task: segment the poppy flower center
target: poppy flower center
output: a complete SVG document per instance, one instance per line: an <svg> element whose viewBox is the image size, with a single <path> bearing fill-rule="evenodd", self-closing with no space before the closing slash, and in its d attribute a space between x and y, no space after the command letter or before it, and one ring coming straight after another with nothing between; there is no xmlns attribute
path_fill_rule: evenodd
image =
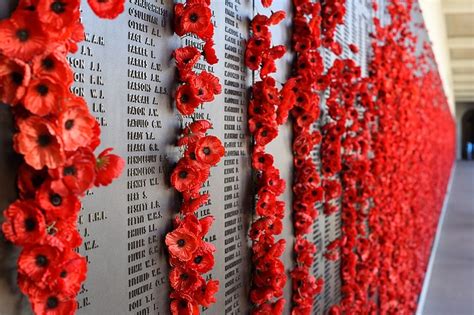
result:
<svg viewBox="0 0 474 315"><path fill-rule="evenodd" d="M256 61L256 56L253 56L253 55L249 57L249 61L253 63L254 62Z"/></svg>
<svg viewBox="0 0 474 315"><path fill-rule="evenodd" d="M190 21L194 23L196 23L198 21L199 17L197 13L192 13L189 18L190 18Z"/></svg>
<svg viewBox="0 0 474 315"><path fill-rule="evenodd" d="M62 197L58 194L54 194L50 196L50 201L52 205L56 206L60 206L62 203Z"/></svg>
<svg viewBox="0 0 474 315"><path fill-rule="evenodd" d="M261 163L264 163L265 162L265 158L263 157L261 157L257 160Z"/></svg>
<svg viewBox="0 0 474 315"><path fill-rule="evenodd" d="M187 280L189 278L188 274L184 273L182 274L181 274L180 278L183 280Z"/></svg>
<svg viewBox="0 0 474 315"><path fill-rule="evenodd" d="M12 72L11 74L11 78L14 84L15 83L17 85L21 85L23 82L23 74L22 74L18 72Z"/></svg>
<svg viewBox="0 0 474 315"><path fill-rule="evenodd" d="M179 304L179 307L182 308L187 308L187 302L185 300L181 300Z"/></svg>
<svg viewBox="0 0 474 315"><path fill-rule="evenodd" d="M184 247L186 243L184 239L180 239L179 241L178 239L177 245L180 247Z"/></svg>
<svg viewBox="0 0 474 315"><path fill-rule="evenodd" d="M42 67L47 70L52 70L54 67L54 62L51 57L50 59L49 57L42 60Z"/></svg>
<svg viewBox="0 0 474 315"><path fill-rule="evenodd" d="M267 132L265 129L262 133L262 136L265 137L267 136Z"/></svg>
<svg viewBox="0 0 474 315"><path fill-rule="evenodd" d="M42 96L43 96L47 95L49 90L47 86L43 84L41 84L36 87L37 92Z"/></svg>
<svg viewBox="0 0 474 315"><path fill-rule="evenodd" d="M71 166L73 165L66 167L65 166L63 173L64 176L72 176L76 175L77 170L76 170L75 166Z"/></svg>
<svg viewBox="0 0 474 315"><path fill-rule="evenodd" d="M29 38L29 33L27 29L19 29L16 33L17 38L21 41L19 42L24 42L28 40Z"/></svg>
<svg viewBox="0 0 474 315"><path fill-rule="evenodd" d="M74 120L70 119L65 122L65 126L66 130L69 130L73 128L74 124Z"/></svg>
<svg viewBox="0 0 474 315"><path fill-rule="evenodd" d="M189 96L187 94L183 94L180 99L182 103L187 103L189 100Z"/></svg>
<svg viewBox="0 0 474 315"><path fill-rule="evenodd" d="M50 7L52 11L58 14L64 13L65 11L65 4L63 2L59 1L56 1L52 3Z"/></svg>
<svg viewBox="0 0 474 315"><path fill-rule="evenodd" d="M203 152L206 156L207 155L211 154L211 149L209 147L205 147L203 150Z"/></svg>
<svg viewBox="0 0 474 315"><path fill-rule="evenodd" d="M194 263L199 264L202 262L203 258L202 256L197 256L196 258L195 256Z"/></svg>
<svg viewBox="0 0 474 315"><path fill-rule="evenodd" d="M25 230L29 232L34 231L36 227L36 222L34 218L26 218L24 222Z"/></svg>
<svg viewBox="0 0 474 315"><path fill-rule="evenodd" d="M179 177L182 179L186 179L188 174L187 171L182 171L180 172L179 173Z"/></svg>
<svg viewBox="0 0 474 315"><path fill-rule="evenodd" d="M54 309L58 307L59 303L58 298L56 297L49 297L47 300L46 305L47 309Z"/></svg>
<svg viewBox="0 0 474 315"><path fill-rule="evenodd" d="M37 140L38 144L42 147L45 147L51 144L52 140L50 135L48 134L42 134L41 136L40 134Z"/></svg>
<svg viewBox="0 0 474 315"><path fill-rule="evenodd" d="M62 278L66 278L67 274L67 272L68 271L64 270L60 273L60 277Z"/></svg>
<svg viewBox="0 0 474 315"><path fill-rule="evenodd" d="M46 267L48 264L48 259L43 255L39 255L37 256L36 257L35 262L37 266L42 267Z"/></svg>

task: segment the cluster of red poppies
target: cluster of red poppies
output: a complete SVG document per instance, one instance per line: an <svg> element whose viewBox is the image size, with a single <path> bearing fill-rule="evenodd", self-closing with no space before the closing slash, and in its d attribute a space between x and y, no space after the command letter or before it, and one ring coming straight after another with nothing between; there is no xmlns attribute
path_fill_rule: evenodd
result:
<svg viewBox="0 0 474 315"><path fill-rule="evenodd" d="M373 47L373 55L369 69L370 76L359 80L353 87L356 101L364 108L357 114L353 109L347 110L346 129L343 147L341 178L344 189L342 203L343 236L330 244L330 251L340 248L342 256L341 276L343 281L341 302L330 309L330 314L368 314L378 312L386 314L414 313L421 288L454 156L454 141L455 127L433 59L431 49L426 43L420 55L416 51L416 34L411 30L413 2L392 1L387 7L391 22L383 28L376 18Z"/></svg>
<svg viewBox="0 0 474 315"><path fill-rule="evenodd" d="M293 88L295 95L295 104L291 111L291 115L293 119L293 141L294 171L293 196L293 221L295 236L294 250L296 265L291 273L293 290L292 299L293 305L292 314L310 314L315 296L323 289L323 279L314 277L311 271L315 254L318 248L304 236L309 233L318 214L315 204L323 200L323 190L318 169L311 156L312 149L321 142L321 135L319 131L313 131L313 125L318 121L320 114L320 104L319 92L325 89L327 85L325 77L323 73L324 67L319 49L321 44L321 10L320 3L293 1L294 7L292 45L293 49L296 53L294 72L291 80L295 80L296 84Z"/></svg>
<svg viewBox="0 0 474 315"><path fill-rule="evenodd" d="M292 88L295 82L287 82L280 91L277 86L276 80L268 75L276 71L275 61L283 56L285 52L285 46L272 46L272 39L270 26L277 25L285 16L284 11L278 11L269 16L258 14L251 21L251 36L248 41L245 54L245 62L247 67L254 71L259 70L261 81L254 82L249 103L249 129L253 137L254 143L252 155L252 166L256 172L257 190L256 213L257 217L251 226L249 234L252 241L252 251L253 271L250 295L250 299L254 306L251 314L281 314L286 300L281 298L286 281L285 268L280 258L286 246L285 240L275 240L275 235L279 235L282 231L282 219L284 215L284 203L276 198L284 192L285 182L280 176L279 170L274 166L274 160L272 155L265 152L265 148L278 134L278 125L284 123L294 102L294 95Z"/></svg>
<svg viewBox="0 0 474 315"><path fill-rule="evenodd" d="M321 14L322 18L321 29L322 45L330 50L337 55L341 54L343 48L341 44L335 40L335 34L337 26L343 23L343 21L346 11L345 4L346 0L322 0L321 3Z"/></svg>
<svg viewBox="0 0 474 315"><path fill-rule="evenodd" d="M195 213L201 206L207 203L209 198L209 194L200 194L199 190L209 177L211 167L217 165L226 152L218 137L206 135L206 131L213 127L208 120L197 120L186 126L177 142L178 146L184 148L184 155L178 162L171 176L171 185L182 194L183 200L180 210L180 215L175 219L174 230L167 234L165 242L170 255L169 262L171 267L169 277L171 288L171 304L170 308L172 314L200 314L199 305L208 307L216 301L214 295L218 291L219 281L211 279L207 281L202 276L213 269L215 246L203 240L214 220L214 216L208 216L202 219L198 220ZM176 91L175 101L178 111L183 115L190 115L194 113L197 107L204 103L213 101L216 95L221 93L221 86L217 77L210 73L205 71L198 73L194 71L194 67L202 55L208 63L215 64L218 60L215 54L213 41L214 29L211 18L210 0L188 0L185 4L177 3L174 8L175 13L174 26L176 34L183 36L189 34L194 34L205 42L202 53L195 47L188 46L176 49L173 54L179 74L179 84Z"/></svg>
<svg viewBox="0 0 474 315"><path fill-rule="evenodd" d="M120 175L125 162L119 157L110 153L111 149L107 149L96 157L93 152L100 145L100 128L83 99L72 94L69 89L73 81L73 74L67 62L66 53L77 51L77 43L83 39L84 34L79 12L79 1L44 1L22 0L10 18L0 21L0 101L11 105L15 120L14 149L24 158L19 170L18 183L19 198L4 211L5 221L2 226L6 239L23 248L18 261L18 286L31 300L33 311L37 314L73 314L76 308L75 298L86 276L87 262L74 250L83 242L77 228L78 214L81 208L80 198L93 186L107 185Z"/></svg>

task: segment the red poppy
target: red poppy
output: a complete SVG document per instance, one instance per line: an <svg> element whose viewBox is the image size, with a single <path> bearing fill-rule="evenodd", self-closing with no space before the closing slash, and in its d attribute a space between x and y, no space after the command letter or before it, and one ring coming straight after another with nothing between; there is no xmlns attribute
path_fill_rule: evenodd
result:
<svg viewBox="0 0 474 315"><path fill-rule="evenodd" d="M195 3L186 5L182 13L179 17L179 22L182 30L184 34L189 33L193 33L202 39L206 41L212 39L214 32L213 25L211 22L211 12L210 8L206 5L201 3Z"/></svg>
<svg viewBox="0 0 474 315"><path fill-rule="evenodd" d="M176 91L176 95L175 100L178 111L183 115L189 115L193 114L195 110L202 102L196 94L196 92L192 86L188 84L184 84L179 86Z"/></svg>
<svg viewBox="0 0 474 315"><path fill-rule="evenodd" d="M180 295L174 292L170 294L171 300L170 310L172 315L200 315L199 307L195 300L188 295L180 293Z"/></svg>
<svg viewBox="0 0 474 315"><path fill-rule="evenodd" d="M49 245L37 245L33 246L25 247L22 251L18 260L18 272L23 274L35 282L35 285L41 288L45 288L48 286L56 271L55 269L61 261L60 251L56 248Z"/></svg>
<svg viewBox="0 0 474 315"><path fill-rule="evenodd" d="M51 315L70 314L74 314L76 310L77 306L77 302L73 299L64 297L64 295L51 292L45 291L31 298L32 305L33 311L37 314Z"/></svg>
<svg viewBox="0 0 474 315"><path fill-rule="evenodd" d="M108 19L114 19L124 11L124 0L87 0L89 5L93 11L98 17Z"/></svg>
<svg viewBox="0 0 474 315"><path fill-rule="evenodd" d="M51 218L62 218L75 217L80 209L81 205L80 201L75 195L68 192L66 194L62 194L56 190L52 186L51 181L46 181L48 182L43 183L36 196L36 200L38 204L45 212L46 217Z"/></svg>
<svg viewBox="0 0 474 315"><path fill-rule="evenodd" d="M213 136L207 136L202 138L196 143L196 147L194 151L196 156L197 161L212 166L217 165L220 160L225 154L225 150L221 142L217 137Z"/></svg>
<svg viewBox="0 0 474 315"><path fill-rule="evenodd" d="M173 53L173 57L175 58L177 67L181 75L182 75L191 71L200 58L201 54L197 48L190 46L186 46L181 48L176 49Z"/></svg>
<svg viewBox="0 0 474 315"><path fill-rule="evenodd" d="M203 70L199 75L194 76L190 82L190 84L195 91L195 95L199 98L201 102L210 102L214 100L214 95L220 94L222 89L218 78L212 74Z"/></svg>
<svg viewBox="0 0 474 315"><path fill-rule="evenodd" d="M79 233L76 225L77 221L77 216L70 216L70 217L62 219L56 217L48 218L46 224L48 227L48 241L59 246L72 248L76 248L82 244L82 239Z"/></svg>
<svg viewBox="0 0 474 315"><path fill-rule="evenodd" d="M200 285L200 276L196 271L191 269L178 267L171 268L169 275L169 279L171 287L175 290L179 292L183 292L189 294L195 291Z"/></svg>
<svg viewBox="0 0 474 315"><path fill-rule="evenodd" d="M25 163L22 163L18 170L18 175L17 184L20 194L21 199L27 199L34 198L37 191L43 183L48 177L48 173L46 169L38 170L33 169L32 167Z"/></svg>
<svg viewBox="0 0 474 315"><path fill-rule="evenodd" d="M44 0L38 2L37 10L39 19L45 27L51 28L55 30L59 30L63 28L67 28L73 23L78 20L80 16L79 8L80 0Z"/></svg>
<svg viewBox="0 0 474 315"><path fill-rule="evenodd" d="M69 87L73 80L73 73L67 61L65 56L66 52L58 48L50 52L47 52L41 55L36 56L33 60L32 65L33 72L36 77L44 77L48 76L52 77L55 82L61 82L65 87Z"/></svg>
<svg viewBox="0 0 474 315"><path fill-rule="evenodd" d="M271 303L267 303L259 305L258 307L253 310L252 309L252 314L257 315L266 315L270 314L279 315L283 314L284 308L285 303L286 303L285 299L280 298L282 299L279 299L275 302ZM291 314L294 315L300 315L299 313L297 314Z"/></svg>
<svg viewBox="0 0 474 315"><path fill-rule="evenodd" d="M214 48L214 42L211 38L211 40L206 41L204 47L203 46L203 51L202 53L205 59L209 64L214 65L212 64L217 64L219 60L216 54L216 52Z"/></svg>
<svg viewBox="0 0 474 315"><path fill-rule="evenodd" d="M4 212L5 221L2 226L2 228L5 238L14 243L20 246L30 245L37 243L43 239L46 233L46 226L44 217L37 205L32 201L24 201L18 200L9 206Z"/></svg>
<svg viewBox="0 0 474 315"><path fill-rule="evenodd" d="M33 79L27 89L23 102L25 107L31 112L40 116L44 116L51 113L56 114L59 110L59 106L65 92L64 86L58 82L49 77L43 77L39 78Z"/></svg>
<svg viewBox="0 0 474 315"><path fill-rule="evenodd" d="M77 195L83 195L87 189L91 188L95 179L95 172L96 162L95 157L89 149L81 148L76 151L69 154L64 164L59 167L49 171L50 175L53 179L52 186L51 186L54 190L63 195L66 195L70 192Z"/></svg>
<svg viewBox="0 0 474 315"><path fill-rule="evenodd" d="M201 206L207 203L209 199L209 194L197 194L197 196L189 196L189 198L185 200L181 206L180 211L181 213L186 214L191 214L198 210Z"/></svg>
<svg viewBox="0 0 474 315"><path fill-rule="evenodd" d="M215 252L215 247L210 243L202 242L201 246L195 251L192 259L187 262L187 268L188 268L202 274L211 271L214 266L214 257L213 253Z"/></svg>
<svg viewBox="0 0 474 315"><path fill-rule="evenodd" d="M95 168L96 172L96 176L94 184L97 186L106 186L110 184L114 180L120 176L125 166L125 162L120 156L113 154L109 154L112 150L112 148L105 149L97 158Z"/></svg>
<svg viewBox="0 0 474 315"><path fill-rule="evenodd" d="M29 65L18 59L12 59L0 55L0 101L10 105L16 105L23 97L30 82L31 72Z"/></svg>
<svg viewBox="0 0 474 315"><path fill-rule="evenodd" d="M60 113L58 119L59 134L61 137L63 144L64 151L73 151L81 147L85 147L90 143L94 135L95 120L86 107L80 105L78 106L73 105L73 103L69 103L67 108Z"/></svg>
<svg viewBox="0 0 474 315"><path fill-rule="evenodd" d="M268 154L263 151L254 151L252 155L252 164L253 168L257 170L262 171L269 168L273 166L274 160L272 155Z"/></svg>
<svg viewBox="0 0 474 315"><path fill-rule="evenodd" d="M0 52L10 58L18 58L28 62L32 57L41 53L47 43L47 36L43 31L37 17L36 12L25 11L17 11L11 18L0 21L0 38L2 39L0 42Z"/></svg>
<svg viewBox="0 0 474 315"><path fill-rule="evenodd" d="M174 188L180 192L198 190L202 185L207 178L209 170L203 169L202 165L188 158L182 158L178 163L173 172L171 176L171 183Z"/></svg>
<svg viewBox="0 0 474 315"><path fill-rule="evenodd" d="M184 134L189 134L189 132L194 133L205 133L208 129L212 128L212 123L206 120L195 120L184 129Z"/></svg>
<svg viewBox="0 0 474 315"><path fill-rule="evenodd" d="M199 241L196 237L187 230L183 228L179 228L167 234L166 237L165 242L168 247L169 252L171 256L176 258L182 261L188 261L193 258L193 254L194 254L198 247Z"/></svg>
<svg viewBox="0 0 474 315"><path fill-rule="evenodd" d="M272 4L273 0L261 0L262 5L266 8L270 7Z"/></svg>
<svg viewBox="0 0 474 315"><path fill-rule="evenodd" d="M18 126L20 132L15 135L14 141L16 151L24 155L25 161L36 170L41 170L45 165L49 168L55 168L64 163L65 157L64 153L62 149L62 144L58 138L54 127L46 120L42 118L34 116L19 122Z"/></svg>
<svg viewBox="0 0 474 315"><path fill-rule="evenodd" d="M70 298L74 298L78 293L86 277L87 267L87 261L82 257L78 254L71 250L69 250L63 255L65 256L64 261L61 265L57 266L57 271L55 288L63 295Z"/></svg>
<svg viewBox="0 0 474 315"><path fill-rule="evenodd" d="M201 287L196 290L195 295L194 295L197 302L201 305L205 307L209 307L212 304L216 302L215 294L218 292L219 286L219 281L217 280L209 280L208 283L204 282Z"/></svg>

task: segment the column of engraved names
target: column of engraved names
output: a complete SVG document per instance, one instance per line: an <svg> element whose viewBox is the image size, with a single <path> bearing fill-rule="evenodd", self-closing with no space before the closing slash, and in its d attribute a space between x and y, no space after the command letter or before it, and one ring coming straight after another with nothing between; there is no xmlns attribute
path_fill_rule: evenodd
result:
<svg viewBox="0 0 474 315"><path fill-rule="evenodd" d="M94 56L106 48L104 37L95 33L85 32L85 41L80 45L77 53L68 57L68 61L74 72L74 82L71 88L72 93L85 99L102 130L106 129L108 125L106 118L107 112L105 104L106 100L104 90L103 64ZM94 262L97 250L101 245L94 233L107 225L107 214L105 208L98 208L103 206L95 203L94 204L94 190L86 191L86 196L82 199L83 203L78 219L78 228L83 240L78 252L86 258L88 265ZM79 310L86 309L94 303L94 298L90 291L86 281L82 286L77 301Z"/></svg>
<svg viewBox="0 0 474 315"><path fill-rule="evenodd" d="M224 69L223 87L224 91L224 145L226 149L226 155L224 159L224 267L224 300L225 314L239 314L241 308L240 304L243 281L240 268L242 261L242 251L246 248L244 227L242 220L242 208L240 204L240 188L239 173L241 168L239 164L240 156L244 156L245 137L246 95L246 78L243 63L243 41L241 35L242 27L240 27L242 19L239 14L241 6L239 2L225 0L225 14Z"/></svg>
<svg viewBox="0 0 474 315"><path fill-rule="evenodd" d="M127 57L126 126L126 153L127 225L128 301L128 313L137 315L158 314L158 293L166 281L161 262L158 257L160 237L158 233L158 228L162 214L157 192L163 182L163 163L165 156L157 142L162 124L159 108L168 97L168 89L162 84L160 76L162 66L157 58L158 44L168 24L169 11L164 6L144 1L130 1L127 13Z"/></svg>

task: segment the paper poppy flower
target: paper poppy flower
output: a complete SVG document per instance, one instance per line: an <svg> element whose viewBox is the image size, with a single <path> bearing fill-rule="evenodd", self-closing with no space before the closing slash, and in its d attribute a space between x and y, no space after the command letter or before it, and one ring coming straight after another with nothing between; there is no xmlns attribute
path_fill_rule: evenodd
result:
<svg viewBox="0 0 474 315"><path fill-rule="evenodd" d="M199 37L204 40L210 40L212 37L214 32L212 23L211 22L211 11L209 7L201 3L194 3L186 5L180 17L180 25L184 33L193 33Z"/></svg>
<svg viewBox="0 0 474 315"><path fill-rule="evenodd" d="M64 255L64 262L57 267L56 282L54 286L61 295L74 299L78 293L81 287L81 284L85 281L86 277L87 267L87 263L85 259L78 254L71 250L72 251L67 251Z"/></svg>
<svg viewBox="0 0 474 315"><path fill-rule="evenodd" d="M5 238L17 245L22 246L34 244L43 239L46 233L46 226L44 217L37 205L32 201L24 201L18 200L9 206L4 212L5 221L2 226L2 228Z"/></svg>
<svg viewBox="0 0 474 315"><path fill-rule="evenodd" d="M88 0L87 2L92 10L98 17L108 19L114 19L124 11L124 0Z"/></svg>
<svg viewBox="0 0 474 315"><path fill-rule="evenodd" d="M77 216L72 216L67 218L63 219L57 217L47 218L46 224L48 227L48 240L57 245L61 245L63 247L76 248L82 244L82 239L79 233L76 225L77 221Z"/></svg>
<svg viewBox="0 0 474 315"><path fill-rule="evenodd" d="M185 268L175 267L170 270L169 276L170 284L173 289L179 292L184 292L189 294L195 291L200 285L200 281L199 274L195 271L191 269Z"/></svg>
<svg viewBox="0 0 474 315"><path fill-rule="evenodd" d="M47 43L47 36L43 31L35 13L27 10L16 12L11 18L0 21L0 38L2 38L0 45L0 52L10 58L18 58L28 62L34 55L40 54L44 49L44 47Z"/></svg>
<svg viewBox="0 0 474 315"><path fill-rule="evenodd" d="M176 294L174 291L171 295L171 300L170 309L172 315L199 315L199 307L195 300L188 295L184 294Z"/></svg>
<svg viewBox="0 0 474 315"><path fill-rule="evenodd" d="M167 234L166 237L165 242L168 248L170 255L182 261L188 261L193 258L193 254L197 249L199 243L195 236L185 229L181 228L182 229L177 229Z"/></svg>
<svg viewBox="0 0 474 315"><path fill-rule="evenodd" d="M59 82L67 88L73 81L73 73L65 57L66 53L63 49L58 48L54 50L35 57L32 62L32 70L33 74L37 77L52 77L55 82Z"/></svg>
<svg viewBox="0 0 474 315"><path fill-rule="evenodd" d="M225 150L221 142L217 137L213 136L207 136L200 139L196 144L195 153L197 161L205 164L213 166L217 164L224 155L225 154Z"/></svg>
<svg viewBox="0 0 474 315"><path fill-rule="evenodd" d="M34 116L24 120L19 123L19 133L15 135L14 141L17 152L23 154L26 162L35 169L39 170L46 166L49 168L55 168L64 163L65 157L62 147L62 144L58 138L54 126L48 121L39 117L34 117Z"/></svg>
<svg viewBox="0 0 474 315"><path fill-rule="evenodd" d="M83 195L87 189L91 188L94 182L96 174L95 172L96 162L95 157L89 149L81 148L73 153L69 153L66 161L60 167L50 170L49 173L53 180L51 187L60 194L67 195L69 192L78 195Z"/></svg>
<svg viewBox="0 0 474 315"><path fill-rule="evenodd" d="M80 147L86 147L91 141L94 135L93 128L95 124L95 120L89 112L88 109L82 106L75 106L72 104L68 104L68 107L59 114L58 123L59 134L63 143L63 147L65 151L73 151Z"/></svg>
<svg viewBox="0 0 474 315"><path fill-rule="evenodd" d="M109 154L113 149L109 148L100 153L98 157L97 157L95 169L96 171L96 176L94 184L97 186L106 186L110 184L114 180L120 176L125 166L125 162L120 156L113 154Z"/></svg>
<svg viewBox="0 0 474 315"><path fill-rule="evenodd" d="M171 178L171 183L173 187L177 190L181 192L195 190L199 189L207 178L208 170L203 169L201 165L195 161L185 158L180 160L175 168L172 173Z"/></svg>
<svg viewBox="0 0 474 315"><path fill-rule="evenodd" d="M45 314L49 315L64 314L74 314L77 307L77 303L75 299L67 298L60 294L55 293L46 291L39 294L31 298L32 305L33 311L37 314Z"/></svg>
<svg viewBox="0 0 474 315"><path fill-rule="evenodd" d="M0 78L1 82L0 87L0 101L10 105L15 105L22 99L25 94L30 81L31 73L29 65L18 59L11 59L4 56L0 56Z"/></svg>
<svg viewBox="0 0 474 315"><path fill-rule="evenodd" d="M212 40L208 40L207 42L206 40L204 47L203 46L203 51L202 53L205 59L209 64L214 65L212 64L217 64L219 60L216 54L216 52L214 46L214 41Z"/></svg>
<svg viewBox="0 0 474 315"><path fill-rule="evenodd" d="M46 169L38 170L33 169L32 167L25 163L22 163L18 170L18 175L17 184L20 194L21 199L31 199L35 197L36 191L40 188L43 183L48 177L48 173Z"/></svg>
<svg viewBox="0 0 474 315"><path fill-rule="evenodd" d="M201 305L205 307L209 307L212 304L216 302L215 294L218 292L219 286L219 281L217 280L210 280L206 283L205 281L201 286L201 287L196 290L195 294L195 298L197 302Z"/></svg>
<svg viewBox="0 0 474 315"><path fill-rule="evenodd" d="M176 49L173 53L173 57L175 58L177 67L181 75L184 73L190 72L201 57L201 54L197 48L190 46L186 46L181 48Z"/></svg>
<svg viewBox="0 0 474 315"><path fill-rule="evenodd" d="M41 116L47 115L51 113L56 114L59 110L60 102L62 99L65 92L64 87L60 83L55 81L49 77L44 77L40 78L37 78L31 81L26 91L23 101L25 108L29 110L32 113Z"/></svg>
<svg viewBox="0 0 474 315"><path fill-rule="evenodd" d="M179 86L176 91L176 95L175 100L178 111L183 115L189 115L193 114L195 110L202 102L196 94L194 88L187 84Z"/></svg>
<svg viewBox="0 0 474 315"><path fill-rule="evenodd" d="M36 200L38 204L44 211L46 216L50 218L61 218L76 217L81 205L78 198L75 195L68 192L67 194L62 194L54 189L52 186L51 181L46 181L37 192Z"/></svg>
<svg viewBox="0 0 474 315"><path fill-rule="evenodd" d="M56 267L61 260L60 252L57 248L47 245L38 245L34 246L25 247L22 251L18 260L18 271L32 280L35 281L35 285L41 288L45 288L54 275Z"/></svg>
<svg viewBox="0 0 474 315"><path fill-rule="evenodd" d="M195 90L195 95L199 98L201 102L210 102L214 100L214 96L220 94L222 89L218 78L212 74L203 70L199 75L194 76L190 83L191 87Z"/></svg>
<svg viewBox="0 0 474 315"><path fill-rule="evenodd" d="M79 8L80 0L42 0L44 1L39 1L36 9L38 13L38 16L43 25L47 28L51 28L53 30L58 30L63 28L67 28L73 23L78 20L80 16L79 12Z"/></svg>
<svg viewBox="0 0 474 315"><path fill-rule="evenodd" d="M187 262L187 269L194 270L199 273L203 274L209 272L214 266L214 257L213 253L215 252L215 248L211 243L202 242L202 245L195 251L192 259Z"/></svg>
<svg viewBox="0 0 474 315"><path fill-rule="evenodd" d="M199 194L196 196L190 196L190 198L185 199L180 209L180 213L187 214L191 214L198 210L201 206L207 203L209 199L209 194Z"/></svg>

